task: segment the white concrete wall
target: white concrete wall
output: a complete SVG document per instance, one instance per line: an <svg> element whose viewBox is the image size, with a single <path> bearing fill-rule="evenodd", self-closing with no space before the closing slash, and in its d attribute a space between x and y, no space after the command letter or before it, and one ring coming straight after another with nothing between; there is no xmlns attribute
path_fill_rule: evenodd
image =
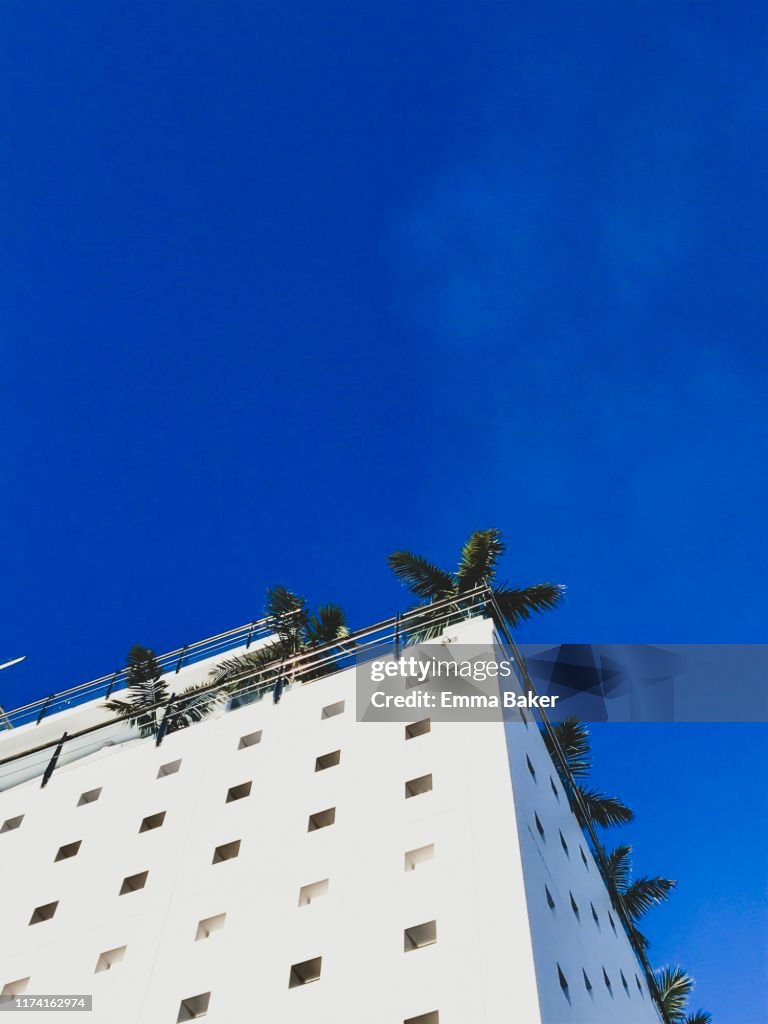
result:
<svg viewBox="0 0 768 1024"><path fill-rule="evenodd" d="M568 805L567 798L537 726L521 722L507 725L510 769L512 777L542 1017L545 1023L591 1024L659 1024L660 1017L651 998L642 971L623 928L614 910L584 835ZM558 964L568 982L568 997L560 986ZM549 907L544 886L548 888L556 906ZM541 837L534 818L537 814L545 833ZM580 911L577 918L571 904L571 893ZM593 990L586 989L583 971L588 976ZM536 775L532 777L526 758L530 759ZM611 981L611 988L606 987L603 970ZM561 833L569 851L562 848Z"/></svg>
<svg viewBox="0 0 768 1024"><path fill-rule="evenodd" d="M548 785L551 765L535 728L512 730L509 751L502 723L433 723L431 733L406 741L403 723L359 724L355 721L354 672L347 671L287 692L277 707L268 699L167 737L158 750L151 739L132 741L58 768L45 790L34 780L0 793L0 821L24 813L21 828L0 835L0 867L4 884L0 933L0 986L30 975L29 993L94 993L93 1024L174 1024L182 998L212 992L207 1020L224 1024L249 1020L283 1024L398 1024L414 1016L438 1009L440 1024L557 1024L561 1022L655 1024L648 997L625 996L616 970L621 963L633 987L632 954L623 935L614 936L607 922L607 897L591 858L588 872L578 855L579 833L562 798L558 804ZM437 943L427 948L403 952L403 929L436 919ZM290 965L318 956L323 958L320 981L289 990ZM449 631L467 643L491 638L491 623L478 619ZM298 907L299 887L328 878L329 892L308 906ZM406 873L404 852L434 843L435 859ZM431 771L434 791L406 801L404 783ZM226 913L225 927L204 941L194 941L199 920ZM107 972L93 973L100 953L126 945L125 959ZM308 834L308 815L335 806L336 824ZM211 865L215 846L241 839L238 858ZM575 997L570 1007L551 978L559 959ZM144 890L118 896L124 877L149 870ZM593 975L594 1004L583 1002L577 971L582 964ZM54 919L28 926L33 909L58 899ZM536 808L549 838L545 848L529 832L531 809ZM249 780L254 784L248 798L226 804L227 789ZM614 982L614 1003L607 1003L597 965L604 962ZM315 773L315 758L341 749L340 765ZM163 827L139 835L142 818L165 810ZM54 863L60 845L83 840L77 857ZM569 921L568 886L582 906L582 925ZM322 708L345 699L345 714L323 720ZM181 758L179 773L157 779L158 766ZM262 729L261 743L238 750L239 737ZM546 879L559 907L553 916L545 904L542 881ZM98 802L76 806L82 792L102 787ZM537 766L537 783L526 775L524 748ZM573 849L569 863L559 845L558 826ZM599 932L589 916L592 898L604 924Z"/></svg>

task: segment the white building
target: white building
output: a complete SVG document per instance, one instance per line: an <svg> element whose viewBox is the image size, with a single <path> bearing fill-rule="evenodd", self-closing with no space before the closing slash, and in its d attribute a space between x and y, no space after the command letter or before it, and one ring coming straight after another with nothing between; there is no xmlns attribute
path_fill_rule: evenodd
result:
<svg viewBox="0 0 768 1024"><path fill-rule="evenodd" d="M105 720L98 699L0 734L0 860L3 883L0 936L0 989L6 994L93 994L93 1011L82 1019L107 1024L169 1024L204 1016L213 1024L612 1024L660 1024L646 981L534 723L357 723L353 667L302 686L290 686L277 706L268 697L166 737L159 747L116 724L68 744L46 786L40 780L57 738ZM479 616L450 629L464 641L492 640L492 622ZM207 678L215 657L180 669L179 687Z"/></svg>

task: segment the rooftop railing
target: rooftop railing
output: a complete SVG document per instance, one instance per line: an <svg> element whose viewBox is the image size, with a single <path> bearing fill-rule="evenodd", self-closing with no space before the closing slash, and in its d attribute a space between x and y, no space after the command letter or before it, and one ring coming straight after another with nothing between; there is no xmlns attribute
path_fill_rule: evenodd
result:
<svg viewBox="0 0 768 1024"><path fill-rule="evenodd" d="M65 690L52 693L46 697L11 710L0 711L0 730L14 728L34 722L38 725L45 717L100 698L108 699L114 692L126 686L126 667L112 673ZM263 618L158 656L157 660L166 675L176 674L185 666L224 654L241 647L249 648L253 642L270 635L269 618Z"/></svg>

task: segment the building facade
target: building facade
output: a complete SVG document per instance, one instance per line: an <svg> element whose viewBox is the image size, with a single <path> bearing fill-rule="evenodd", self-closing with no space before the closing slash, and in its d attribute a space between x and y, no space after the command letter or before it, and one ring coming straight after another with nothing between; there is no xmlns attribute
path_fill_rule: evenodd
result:
<svg viewBox="0 0 768 1024"><path fill-rule="evenodd" d="M268 1021L277 1024L655 1024L661 1021L641 970L534 721L362 723L355 719L355 668L346 668L305 685L288 687L278 705L267 697L166 736L159 746L119 723L81 740L75 754L64 753L45 787L40 784L51 749L2 765L3 757L105 719L98 699L0 734L0 864L4 881L0 933L0 989L6 994L93 994L93 1011L83 1019L106 1024L163 1024L206 1017L213 1024ZM479 616L450 629L463 642L493 641L492 621ZM207 679L216 658L181 669L179 686Z"/></svg>

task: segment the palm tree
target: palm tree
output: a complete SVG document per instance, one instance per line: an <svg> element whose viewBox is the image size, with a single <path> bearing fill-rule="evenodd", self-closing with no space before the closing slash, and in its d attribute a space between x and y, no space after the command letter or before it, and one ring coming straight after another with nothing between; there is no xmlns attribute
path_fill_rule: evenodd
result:
<svg viewBox="0 0 768 1024"><path fill-rule="evenodd" d="M138 728L141 738L157 734L165 716L164 731L174 732L200 721L210 713L218 697L203 686L190 687L174 699L172 707L168 707L167 702L170 696L168 684L163 678L163 670L152 650L137 644L129 650L125 672L127 698L114 698L106 702L104 706L131 725Z"/></svg>
<svg viewBox="0 0 768 1024"><path fill-rule="evenodd" d="M712 1017L708 1012L700 1010L690 1015L686 1015L686 1005L694 986L694 979L678 966L673 968L667 967L655 972L656 981L661 1000L662 1015L666 1024L711 1024Z"/></svg>
<svg viewBox="0 0 768 1024"><path fill-rule="evenodd" d="M605 828L630 823L634 817L633 811L619 799L602 793L573 780L585 778L591 772L592 762L588 728L574 716L551 726L555 739L546 729L542 735L566 791L573 793L572 805L574 812L582 827L591 822ZM558 754L555 738L567 763L564 767Z"/></svg>
<svg viewBox="0 0 768 1024"><path fill-rule="evenodd" d="M297 669L284 670L285 663L296 656L342 640L349 635L345 613L338 604L319 605L315 613L311 613L306 599L279 585L268 590L266 603L267 619L275 639L256 651L222 661L211 674L214 682L226 684L227 691L235 696L238 705L250 699L258 699L269 689L286 682L311 680L334 671L338 664L331 653L320 665L305 664ZM258 689L254 689L254 677L258 677Z"/></svg>
<svg viewBox="0 0 768 1024"><path fill-rule="evenodd" d="M630 857L633 847L626 845L620 845L606 855L606 880L624 907L636 941L643 948L647 948L648 942L644 935L637 929L637 921L654 906L667 900L671 892L676 886L676 881L659 876L653 877L644 876L633 881Z"/></svg>
<svg viewBox="0 0 768 1024"><path fill-rule="evenodd" d="M443 570L423 557L408 551L399 550L389 554L388 563L392 570L425 605L455 596L457 611L462 609L462 596L484 584L491 588L494 600L489 612L497 623L514 627L534 614L553 609L560 603L565 591L564 585L547 582L536 584L523 588L510 588L504 583L495 583L498 561L507 549L499 529L491 529L473 532L462 549L457 569L452 572ZM433 635L440 630L434 626L428 635ZM427 635L422 632L417 639L427 639Z"/></svg>

